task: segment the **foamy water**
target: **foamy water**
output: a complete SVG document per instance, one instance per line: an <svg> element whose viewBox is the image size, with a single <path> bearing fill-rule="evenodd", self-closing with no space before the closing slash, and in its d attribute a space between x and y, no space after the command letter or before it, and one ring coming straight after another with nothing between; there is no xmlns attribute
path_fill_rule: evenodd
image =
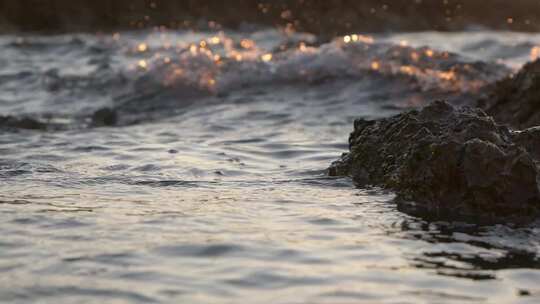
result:
<svg viewBox="0 0 540 304"><path fill-rule="evenodd" d="M372 36L353 34L323 42L308 34L284 34L271 29L253 32L129 32L98 36L90 35L0 37L3 51L0 55L0 106L2 115L29 116L48 124L49 131L0 130L0 233L0 302L13 303L235 303L243 300L255 303L483 303L537 303L540 299L540 224L520 228L509 225L478 227L468 223L435 222L401 213L392 202L394 194L377 189L357 189L348 178L328 178L324 169L345 150L353 119L384 117L441 97L459 104L470 103L485 85L508 74L537 55L540 35L485 32L444 34L431 33ZM96 128L91 126L91 113L106 106L118 111L119 126Z"/></svg>

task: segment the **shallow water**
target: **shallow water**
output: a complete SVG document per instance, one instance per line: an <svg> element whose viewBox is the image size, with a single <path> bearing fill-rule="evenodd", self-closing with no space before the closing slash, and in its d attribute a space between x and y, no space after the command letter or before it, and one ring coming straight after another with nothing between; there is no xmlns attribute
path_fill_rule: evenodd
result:
<svg viewBox="0 0 540 304"><path fill-rule="evenodd" d="M247 33L129 32L109 36L73 35L42 37L1 36L0 107L3 115L29 116L48 123L49 131L0 130L0 233L0 302L87 303L235 303L244 299L257 303L486 303L537 303L540 299L540 224L523 227L504 225L478 227L467 223L435 222L401 213L392 202L394 194L377 189L357 189L348 178L328 178L324 169L347 148L347 138L356 117L378 118L423 104L434 98L448 98L457 104L469 103L483 86L507 74L538 54L534 46L540 44L539 35L484 32L447 34L433 33L339 37L329 42L319 42L315 36L265 30ZM118 110L119 126L93 128L89 118L95 110L105 106Z"/></svg>

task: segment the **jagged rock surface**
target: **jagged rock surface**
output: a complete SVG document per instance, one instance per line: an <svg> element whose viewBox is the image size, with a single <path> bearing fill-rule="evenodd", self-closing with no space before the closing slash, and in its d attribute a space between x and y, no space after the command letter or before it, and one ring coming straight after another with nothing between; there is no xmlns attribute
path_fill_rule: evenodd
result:
<svg viewBox="0 0 540 304"><path fill-rule="evenodd" d="M350 153L345 154L328 169L331 176L349 175L360 185L373 185L396 190L399 202L414 206L434 214L442 213L453 216L477 217L490 220L507 219L524 220L540 213L540 191L537 183L538 171L535 160L538 155L540 145L536 138L540 131L513 132L506 127L497 124L480 109L465 108L457 109L445 102L437 101L419 111L415 110L392 117L375 121L356 120L349 141Z"/></svg>
<svg viewBox="0 0 540 304"><path fill-rule="evenodd" d="M527 64L515 75L510 76L496 83L489 94L478 102L478 106L483 109L498 122L506 124L518 129L522 129L540 125L540 60L535 61Z"/></svg>

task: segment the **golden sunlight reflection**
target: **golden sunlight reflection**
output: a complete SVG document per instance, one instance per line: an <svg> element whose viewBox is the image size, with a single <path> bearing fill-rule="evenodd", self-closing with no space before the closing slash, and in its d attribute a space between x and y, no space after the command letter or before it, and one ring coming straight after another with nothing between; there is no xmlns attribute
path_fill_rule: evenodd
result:
<svg viewBox="0 0 540 304"><path fill-rule="evenodd" d="M262 54L261 58L264 62L268 62L272 60L272 56L273 57L271 53L268 53L263 55Z"/></svg>
<svg viewBox="0 0 540 304"><path fill-rule="evenodd" d="M400 70L401 73L409 75L414 75L416 73L417 69L415 67L411 66L401 66L399 70Z"/></svg>
<svg viewBox="0 0 540 304"><path fill-rule="evenodd" d="M196 45L192 45L191 44L190 49L191 54L195 56L195 54L196 56L198 52L197 47Z"/></svg>
<svg viewBox="0 0 540 304"><path fill-rule="evenodd" d="M193 41L174 41L174 35L161 30L154 34L158 37L147 37L147 41L136 43L134 49L139 53L150 53L150 42L154 53L143 59L138 59L129 67L145 72L155 68L163 68L164 75L161 81L165 86L173 86L179 84L195 85L213 92L223 88L219 80L230 69L235 67L230 64L246 62L275 62L271 69L264 72L273 73L280 68L281 63L287 64L288 58L303 58L293 56L305 56L317 55L323 48L307 46L311 41L303 39L292 42L283 42L270 48L258 45L254 37L231 37L220 31ZM375 37L354 33L339 37L333 46L347 51L344 60L348 60L357 72L371 71L387 75L409 75L427 88L434 86L443 86L450 91L475 90L480 88L486 83L467 79L467 73L474 72L466 65L455 71L452 66L444 69L438 65L438 61L450 58L448 52L438 52L429 48L412 48L407 40L399 40L396 46L374 45ZM309 78L317 75L317 71L312 67L301 62L294 70L296 77ZM530 59L540 58L540 46L535 46L530 49ZM383 53L371 52L379 47L383 48ZM276 60L276 53L283 54L280 60ZM120 39L120 35L113 34L113 39Z"/></svg>
<svg viewBox="0 0 540 304"><path fill-rule="evenodd" d="M148 64L147 64L146 60L139 60L138 63L138 67L143 68L141 69L146 69L148 68Z"/></svg>
<svg viewBox="0 0 540 304"><path fill-rule="evenodd" d="M210 43L214 45L219 44L220 42L220 38L216 36L215 36L211 38L210 39Z"/></svg>
<svg viewBox="0 0 540 304"><path fill-rule="evenodd" d="M255 46L255 42L251 40L247 39L242 39L240 43L241 47L245 49L250 49L254 47Z"/></svg>
<svg viewBox="0 0 540 304"><path fill-rule="evenodd" d="M358 41L361 42L368 44L373 44L374 42L374 38L370 36L360 35L358 35Z"/></svg>
<svg viewBox="0 0 540 304"><path fill-rule="evenodd" d="M137 50L140 52L146 52L148 49L148 45L145 43L141 43L137 46Z"/></svg>
<svg viewBox="0 0 540 304"><path fill-rule="evenodd" d="M539 58L540 58L540 46L534 46L533 48L532 46L530 53L530 57L531 61L533 61Z"/></svg>
<svg viewBox="0 0 540 304"><path fill-rule="evenodd" d="M366 44L373 44L374 42L374 38L370 36L358 34L349 34L351 35L347 35L343 36L343 42L347 44L347 43L356 42L360 42Z"/></svg>
<svg viewBox="0 0 540 304"><path fill-rule="evenodd" d="M454 72L452 71L440 71L439 73L438 71L438 76L440 79L449 81L456 80L456 76Z"/></svg>

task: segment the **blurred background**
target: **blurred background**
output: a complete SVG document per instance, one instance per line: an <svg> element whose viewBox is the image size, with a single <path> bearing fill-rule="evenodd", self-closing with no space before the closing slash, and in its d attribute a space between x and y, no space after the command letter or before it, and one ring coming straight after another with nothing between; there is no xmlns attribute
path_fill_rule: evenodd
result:
<svg viewBox="0 0 540 304"><path fill-rule="evenodd" d="M2 0L0 4L0 31L103 31L162 26L169 28L198 28L221 26L232 28L254 24L286 27L297 30L332 36L353 31L371 32L433 30L448 31L487 27L494 29L525 31L537 31L540 26L540 1L532 0L492 0L488 1L476 0L447 0L435 1L419 0L365 1L343 0L326 0L322 1L292 0L261 1L241 0L218 1L198 0L169 1L157 0L118 0L112 1L56 0L30 0L14 1Z"/></svg>

